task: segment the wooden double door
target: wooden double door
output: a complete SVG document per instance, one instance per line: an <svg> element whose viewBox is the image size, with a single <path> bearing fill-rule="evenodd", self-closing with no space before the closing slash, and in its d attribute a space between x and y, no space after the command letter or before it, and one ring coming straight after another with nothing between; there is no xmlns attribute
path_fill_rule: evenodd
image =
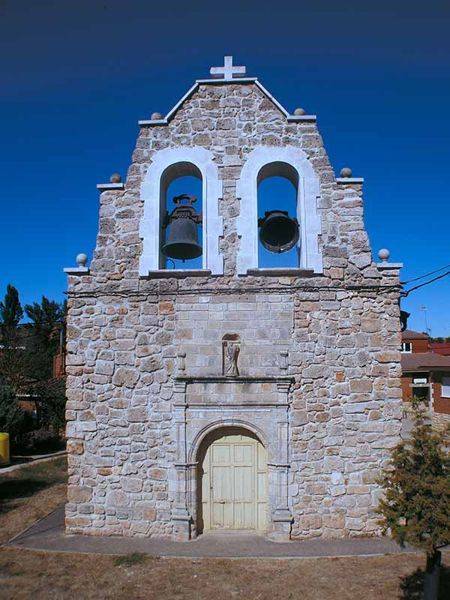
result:
<svg viewBox="0 0 450 600"><path fill-rule="evenodd" d="M256 437L238 434L224 435L212 442L207 449L203 460L201 472L202 510L203 530L251 530L264 531L267 527L267 512L268 508L267 491L267 454L266 450Z"/></svg>

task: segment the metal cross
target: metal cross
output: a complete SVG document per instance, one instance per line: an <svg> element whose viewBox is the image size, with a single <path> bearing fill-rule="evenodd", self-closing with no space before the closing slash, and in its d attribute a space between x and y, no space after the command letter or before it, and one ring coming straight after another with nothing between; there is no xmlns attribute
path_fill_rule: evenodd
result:
<svg viewBox="0 0 450 600"><path fill-rule="evenodd" d="M226 80L231 79L235 76L241 76L246 74L246 66L233 66L233 56L224 56L224 67L211 67L210 72L211 75L216 78L220 78L222 77Z"/></svg>

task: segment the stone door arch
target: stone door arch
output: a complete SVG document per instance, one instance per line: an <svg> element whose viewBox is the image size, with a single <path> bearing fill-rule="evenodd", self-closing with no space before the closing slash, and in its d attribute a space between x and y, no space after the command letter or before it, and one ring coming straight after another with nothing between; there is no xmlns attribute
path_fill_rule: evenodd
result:
<svg viewBox="0 0 450 600"><path fill-rule="evenodd" d="M292 518L290 508L288 489L289 455L289 394L292 378L287 376L269 377L242 377L210 376L196 377L180 375L175 377L173 434L176 447L175 461L170 472L170 493L173 500L172 511L173 539L187 540L197 536L198 515L198 470L202 455L202 448L209 445L211 439L222 432L237 428L260 441L267 452L267 491L268 500L267 535L274 539L289 539Z"/></svg>

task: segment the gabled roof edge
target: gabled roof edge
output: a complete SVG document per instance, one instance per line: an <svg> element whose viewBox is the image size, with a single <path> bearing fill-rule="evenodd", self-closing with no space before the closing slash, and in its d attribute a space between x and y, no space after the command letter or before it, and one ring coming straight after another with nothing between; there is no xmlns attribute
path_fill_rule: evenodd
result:
<svg viewBox="0 0 450 600"><path fill-rule="evenodd" d="M233 79L201 79L196 81L186 93L174 106L167 114L165 118L154 120L139 120L138 123L141 126L156 126L167 125L182 105L196 90L202 84L216 85L226 83L254 83L271 102L279 109L289 122L315 122L317 119L316 115L291 115L272 94L261 84L257 78L235 78Z"/></svg>

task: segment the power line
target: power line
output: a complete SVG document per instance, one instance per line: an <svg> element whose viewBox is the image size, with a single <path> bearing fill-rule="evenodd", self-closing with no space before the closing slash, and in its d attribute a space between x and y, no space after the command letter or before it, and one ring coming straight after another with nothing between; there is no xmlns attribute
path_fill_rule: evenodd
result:
<svg viewBox="0 0 450 600"><path fill-rule="evenodd" d="M450 267L450 263L440 268L415 278L411 279L407 281L402 282L401 281L402 285L407 285L414 282L434 274L439 272L445 269Z"/></svg>
<svg viewBox="0 0 450 600"><path fill-rule="evenodd" d="M404 297L408 296L411 292L430 284L447 276L450 275L450 270L428 281L413 287L412 288L401 293L402 296Z"/></svg>

